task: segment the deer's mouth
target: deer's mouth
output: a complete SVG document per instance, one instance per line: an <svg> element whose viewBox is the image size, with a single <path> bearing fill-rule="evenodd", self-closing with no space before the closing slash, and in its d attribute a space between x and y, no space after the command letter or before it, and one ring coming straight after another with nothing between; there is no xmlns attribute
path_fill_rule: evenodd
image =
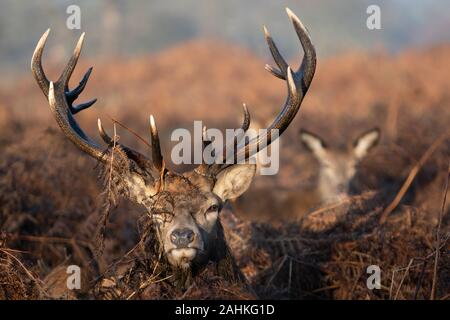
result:
<svg viewBox="0 0 450 320"><path fill-rule="evenodd" d="M169 259L169 262L174 265L179 266L183 268L186 268L190 266L192 262L196 257L199 250L196 248L191 247L188 247L184 248L174 248L170 250L167 254Z"/></svg>

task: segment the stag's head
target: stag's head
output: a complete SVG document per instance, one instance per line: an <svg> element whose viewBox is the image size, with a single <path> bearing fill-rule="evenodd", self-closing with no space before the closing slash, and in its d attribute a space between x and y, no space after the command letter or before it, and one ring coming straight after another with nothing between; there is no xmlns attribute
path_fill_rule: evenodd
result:
<svg viewBox="0 0 450 320"><path fill-rule="evenodd" d="M47 98L52 112L63 133L80 149L114 171L120 171L120 174L112 175L111 184L121 195L145 207L152 222L152 227L157 236L159 244L171 265L186 268L197 262L212 259L221 254L217 244L219 240L223 240L219 214L226 201L240 196L249 186L255 174L255 165L238 163L229 160L230 154L236 159L248 159L265 147L285 131L296 115L313 78L316 65L316 54L307 30L296 16L288 9L288 14L305 52L302 63L297 71L292 70L281 55L265 27L265 36L270 50L278 68L266 65L266 69L276 77L286 82L288 90L288 96L283 108L265 133L241 144L242 136L236 135L233 144L224 147L222 152L216 152L215 161L199 165L195 170L181 174L167 170L162 157L157 129L153 117L150 117L151 150L149 157L117 142L115 138L108 135L99 119L98 126L100 135L106 146L102 147L84 133L75 120L75 114L91 106L96 100L77 105L73 104L85 87L92 69L88 70L78 86L69 91L68 83L79 57L85 34L80 37L74 53L59 79L55 82L48 81L42 67L41 58L49 31L44 34L38 43L32 59L31 68L36 81ZM249 128L250 117L247 109L244 105L244 120L240 132L244 132ZM204 147L209 144L204 140ZM272 133L277 130L278 136Z"/></svg>
<svg viewBox="0 0 450 320"><path fill-rule="evenodd" d="M323 202L335 202L348 195L352 180L357 172L359 163L379 141L380 133L379 128L373 128L362 133L350 143L343 148L331 147L319 136L306 130L300 130L300 138L303 144L315 157L319 161L320 165L318 188Z"/></svg>

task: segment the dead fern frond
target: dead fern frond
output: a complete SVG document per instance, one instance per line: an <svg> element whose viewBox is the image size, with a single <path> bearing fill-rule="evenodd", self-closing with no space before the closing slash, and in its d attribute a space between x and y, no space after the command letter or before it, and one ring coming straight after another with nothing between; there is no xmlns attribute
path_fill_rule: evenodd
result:
<svg viewBox="0 0 450 320"><path fill-rule="evenodd" d="M121 147L117 142L118 138L115 124L114 127L114 131L113 144L107 152L110 154L110 162L104 166L100 173L99 178L102 184L103 190L101 197L103 198L103 202L95 237L97 245L96 251L96 255L100 256L104 249L104 241L105 233L110 214L112 208L117 206L119 202L119 197L127 192L124 188L124 180L130 171L130 161Z"/></svg>

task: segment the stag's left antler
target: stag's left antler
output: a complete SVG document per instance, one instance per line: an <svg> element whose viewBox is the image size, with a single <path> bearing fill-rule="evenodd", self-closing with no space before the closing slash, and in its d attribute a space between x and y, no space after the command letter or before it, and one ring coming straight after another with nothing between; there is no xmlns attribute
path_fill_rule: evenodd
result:
<svg viewBox="0 0 450 320"><path fill-rule="evenodd" d="M233 143L225 147L222 153L217 154L215 163L208 165L202 164L197 170L203 174L214 175L232 164L229 160L233 158L239 160L247 160L259 151L270 145L273 140L273 131L278 133L275 139L281 135L288 127L296 115L313 79L316 67L316 52L308 32L300 20L288 7L286 10L290 19L293 24L304 51L304 56L301 64L297 71L294 72L282 56L269 33L266 27L264 27L265 37L274 60L279 69L266 65L265 69L278 78L286 81L288 88L288 97L281 111L263 135L259 135L255 138L239 147L235 152L233 152L236 147L236 138ZM245 108L245 115L244 124L250 119L247 111ZM248 124L243 126L244 131L248 128Z"/></svg>

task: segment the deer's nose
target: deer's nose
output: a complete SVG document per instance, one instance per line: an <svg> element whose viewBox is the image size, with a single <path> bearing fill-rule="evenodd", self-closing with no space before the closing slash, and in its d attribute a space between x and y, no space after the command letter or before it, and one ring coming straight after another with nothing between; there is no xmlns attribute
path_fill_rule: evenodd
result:
<svg viewBox="0 0 450 320"><path fill-rule="evenodd" d="M172 232L170 238L172 243L178 248L183 248L188 246L194 239L194 232L190 229L185 228L183 229L177 229Z"/></svg>

